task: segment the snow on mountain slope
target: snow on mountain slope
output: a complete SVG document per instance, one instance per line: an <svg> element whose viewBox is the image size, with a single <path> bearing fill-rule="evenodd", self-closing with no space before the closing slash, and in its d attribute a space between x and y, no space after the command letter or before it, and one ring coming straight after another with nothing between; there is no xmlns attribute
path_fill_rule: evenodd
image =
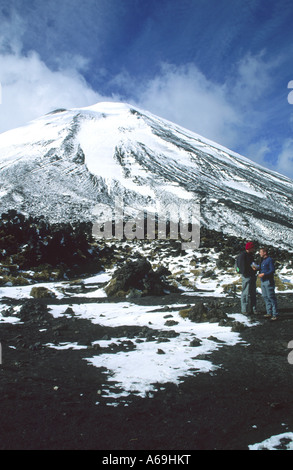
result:
<svg viewBox="0 0 293 470"><path fill-rule="evenodd" d="M168 206L183 203L191 206L199 203L201 211L201 224L213 229L286 248L293 249L293 181L286 177L268 170L237 154L192 132L140 109L121 103L100 103L87 108L67 110L57 110L30 123L26 126L0 134L0 208L2 212L10 208L34 215L44 215L53 221L93 220L98 203L104 207L114 207L116 197L123 197L124 207L134 214L141 210L166 213Z"/></svg>

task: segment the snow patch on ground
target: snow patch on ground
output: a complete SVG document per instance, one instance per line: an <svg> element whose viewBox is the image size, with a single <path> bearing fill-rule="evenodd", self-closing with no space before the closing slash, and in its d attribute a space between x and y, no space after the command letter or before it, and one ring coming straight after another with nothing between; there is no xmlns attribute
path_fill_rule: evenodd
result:
<svg viewBox="0 0 293 470"><path fill-rule="evenodd" d="M259 443L253 444L254 445L249 445L249 450L293 450L293 432L287 432L272 436L269 438Z"/></svg>
<svg viewBox="0 0 293 470"><path fill-rule="evenodd" d="M105 367L110 373L106 387L103 391L103 396L116 399L123 397L127 393L131 393L144 397L155 390L157 384L174 383L178 385L186 376L202 372L211 373L219 368L205 357L224 345L232 346L243 341L237 332L232 332L230 327L220 326L215 323L195 323L181 317L179 312L183 305L171 305L173 326L166 326L166 311L159 311L154 307L147 307L123 302L115 304L87 304L74 306L74 315L80 318L87 319L94 323L109 327L126 326L146 326L156 331L156 337L153 341L148 341L144 338L132 338L135 349L119 353L107 352L107 348L114 344L118 345L125 341L130 341L127 337L112 338L108 340L99 340L94 343L105 349L104 353L87 358L88 363L96 367ZM169 337L167 342L158 342L156 338L160 336L160 332L166 332L174 330L177 336ZM67 305L53 306L51 312L54 317L62 316ZM239 313L236 320L249 324L248 319ZM195 347L191 345L194 339L200 340L200 345ZM117 386L122 391L117 393Z"/></svg>

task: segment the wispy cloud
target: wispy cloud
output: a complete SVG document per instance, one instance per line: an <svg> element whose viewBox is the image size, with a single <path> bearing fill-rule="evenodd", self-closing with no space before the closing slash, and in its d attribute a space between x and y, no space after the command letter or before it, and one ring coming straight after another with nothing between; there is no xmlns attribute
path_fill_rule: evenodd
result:
<svg viewBox="0 0 293 470"><path fill-rule="evenodd" d="M242 58L221 84L209 79L193 64L178 66L167 64L162 65L161 72L151 79L144 82L137 83L125 72L115 79L120 85L137 90L136 104L150 111L242 154L263 166L286 175L292 178L293 140L289 138L283 141L277 130L268 133L267 129L271 129L271 122L276 112L274 105L270 100L270 94L273 87L275 74L280 64L281 59L268 60L265 50L253 56L250 52Z"/></svg>
<svg viewBox="0 0 293 470"><path fill-rule="evenodd" d="M250 145L267 118L267 112L260 104L270 89L273 79L273 73L277 64L266 62L264 54L253 56L249 54L240 61L235 69L220 83L207 78L194 64L188 64L184 66L177 66L163 63L160 74L146 82L134 85L129 76L124 77L124 81L138 92L137 101L139 105L157 114L226 146L231 148Z"/></svg>
<svg viewBox="0 0 293 470"><path fill-rule="evenodd" d="M2 132L11 128L24 124L28 121L60 107L80 107L89 105L101 100L101 95L90 88L78 70L74 65L74 60L71 60L71 69L62 69L55 71L50 70L37 54L33 52L27 56L23 56L16 54L10 54L0 55L0 81L2 85L2 103L0 107L0 129Z"/></svg>
<svg viewBox="0 0 293 470"><path fill-rule="evenodd" d="M286 139L278 156L277 159L276 169L282 174L286 174L287 175L291 178L293 179L293 139L291 138L287 138L289 139Z"/></svg>
<svg viewBox="0 0 293 470"><path fill-rule="evenodd" d="M204 136L220 142L225 140L226 145L234 145L234 128L241 123L236 109L231 104L227 98L225 86L214 83L206 78L197 67L192 64L177 67L173 65L164 64L160 74L138 88L140 96L138 98L139 105L155 113Z"/></svg>
<svg viewBox="0 0 293 470"><path fill-rule="evenodd" d="M1 22L0 39L0 50L2 54L14 54L19 53L22 48L22 37L25 31L25 21L12 9L10 17L6 19L2 14L0 17Z"/></svg>
<svg viewBox="0 0 293 470"><path fill-rule="evenodd" d="M2 102L0 106L0 132L22 125L54 109L62 107L66 108L87 106L95 103L103 99L111 99L111 97L103 97L96 91L92 89L85 79L83 74L88 68L88 59L80 55L68 54L61 57L56 54L54 71L41 59L38 53L32 50L24 54L22 38L27 26L20 16L12 12L11 18L2 21L0 36L0 80L2 91Z"/></svg>
<svg viewBox="0 0 293 470"><path fill-rule="evenodd" d="M66 108L87 106L102 100L114 100L116 96L104 96L90 86L84 77L89 67L89 58L73 51L73 53L56 50L53 59L45 62L33 48L25 52L24 43L24 38L29 28L28 18L22 18L12 7L8 17L1 16L0 47L0 80L2 91L2 103L0 107L0 132L22 125L54 109L62 107ZM65 22L66 10L61 14ZM54 1L56 8L60 3ZM71 14L75 13L73 8Z"/></svg>

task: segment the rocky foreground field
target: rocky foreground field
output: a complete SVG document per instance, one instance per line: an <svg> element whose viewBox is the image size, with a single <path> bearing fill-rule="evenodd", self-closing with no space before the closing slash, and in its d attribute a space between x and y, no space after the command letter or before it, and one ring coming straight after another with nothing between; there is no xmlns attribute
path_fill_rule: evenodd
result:
<svg viewBox="0 0 293 470"><path fill-rule="evenodd" d="M94 244L77 229L42 226L42 235L35 220L27 224L14 213L2 223L2 245L0 325L1 363L0 369L1 413L0 449L76 449L117 450L153 450L246 449L273 436L280 436L276 447L285 449L292 445L293 372L288 345L293 339L292 276L292 261L290 253L274 250L278 266L276 278L280 317L276 323L263 318L264 304L258 293L258 315L248 318L240 315L239 287L240 282L233 265L234 258L241 246L241 241L203 230L201 245L197 252L182 253L178 242L163 241L142 246L123 243L119 245ZM20 239L21 226L26 228L29 235ZM48 246L51 250L51 258L45 258ZM77 254L69 257L69 246ZM136 363L130 361L141 352Z"/></svg>
<svg viewBox="0 0 293 470"><path fill-rule="evenodd" d="M54 319L48 311L46 302L35 300L23 301L20 312L21 324L1 324L2 363L0 372L1 394L1 449L47 449L152 450L245 449L274 435L292 431L293 401L292 397L293 377L293 366L288 361L288 344L292 337L293 312L292 307L292 295L279 295L280 320L273 323L258 317L256 325L241 329L241 337L244 342L232 346L223 346L212 353L212 363L220 367L209 373L198 373L185 377L180 384L167 383L161 391L159 383L155 392L143 398L135 394L127 393L127 403L123 399L115 406L109 406L109 401L101 395L107 376L104 369L89 365L83 358L103 353L102 348L91 345L96 340L121 336L125 340L118 346L112 345L112 355L135 348L134 336L151 342L157 353L165 350L161 335L150 328L131 326L112 328L95 325L89 320L70 317ZM87 345L86 349L54 349L43 346L53 342ZM159 307L185 300L174 294L160 299ZM142 301L158 307L158 299L149 297ZM238 310L229 300L226 311ZM196 303L199 299L188 297L188 302Z"/></svg>

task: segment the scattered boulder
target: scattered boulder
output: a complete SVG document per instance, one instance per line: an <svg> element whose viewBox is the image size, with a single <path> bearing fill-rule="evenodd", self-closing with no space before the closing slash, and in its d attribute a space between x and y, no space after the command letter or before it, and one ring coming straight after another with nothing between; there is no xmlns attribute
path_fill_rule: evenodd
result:
<svg viewBox="0 0 293 470"><path fill-rule="evenodd" d="M157 355L158 354L162 355L165 354L165 350L164 352L163 350L159 348L157 351Z"/></svg>
<svg viewBox="0 0 293 470"><path fill-rule="evenodd" d="M51 291L48 288L40 286L42 287L39 287L35 286L31 289L30 294L31 296L36 299L55 298L56 298L56 295Z"/></svg>
<svg viewBox="0 0 293 470"><path fill-rule="evenodd" d="M178 324L178 322L174 320L170 320L172 319L168 320L165 322L165 326L174 326Z"/></svg>
<svg viewBox="0 0 293 470"><path fill-rule="evenodd" d="M216 302L212 302L206 303L199 302L199 303L189 308L182 310L179 312L182 317L187 318L194 322L198 323L207 322L214 323L225 320L229 320L226 314L220 306L218 306Z"/></svg>
<svg viewBox="0 0 293 470"><path fill-rule="evenodd" d="M192 347L199 347L202 343L200 339L196 338L195 338L191 341L189 346Z"/></svg>
<svg viewBox="0 0 293 470"><path fill-rule="evenodd" d="M19 312L19 314L21 321L30 321L30 322L47 320L47 319L51 317L49 313L47 305L41 303L41 301L33 299L28 299L23 302L23 303L21 308Z"/></svg>
<svg viewBox="0 0 293 470"><path fill-rule="evenodd" d="M174 290L174 288L166 284L163 278L166 273L166 271L159 268L158 271L154 271L149 261L145 258L141 258L134 261L128 261L121 267L116 270L112 279L105 288L105 291L108 297L117 297L138 296L153 295L157 296L165 294L167 290Z"/></svg>
<svg viewBox="0 0 293 470"><path fill-rule="evenodd" d="M246 327L243 323L236 321L232 323L231 331L236 332L241 332L246 329Z"/></svg>

